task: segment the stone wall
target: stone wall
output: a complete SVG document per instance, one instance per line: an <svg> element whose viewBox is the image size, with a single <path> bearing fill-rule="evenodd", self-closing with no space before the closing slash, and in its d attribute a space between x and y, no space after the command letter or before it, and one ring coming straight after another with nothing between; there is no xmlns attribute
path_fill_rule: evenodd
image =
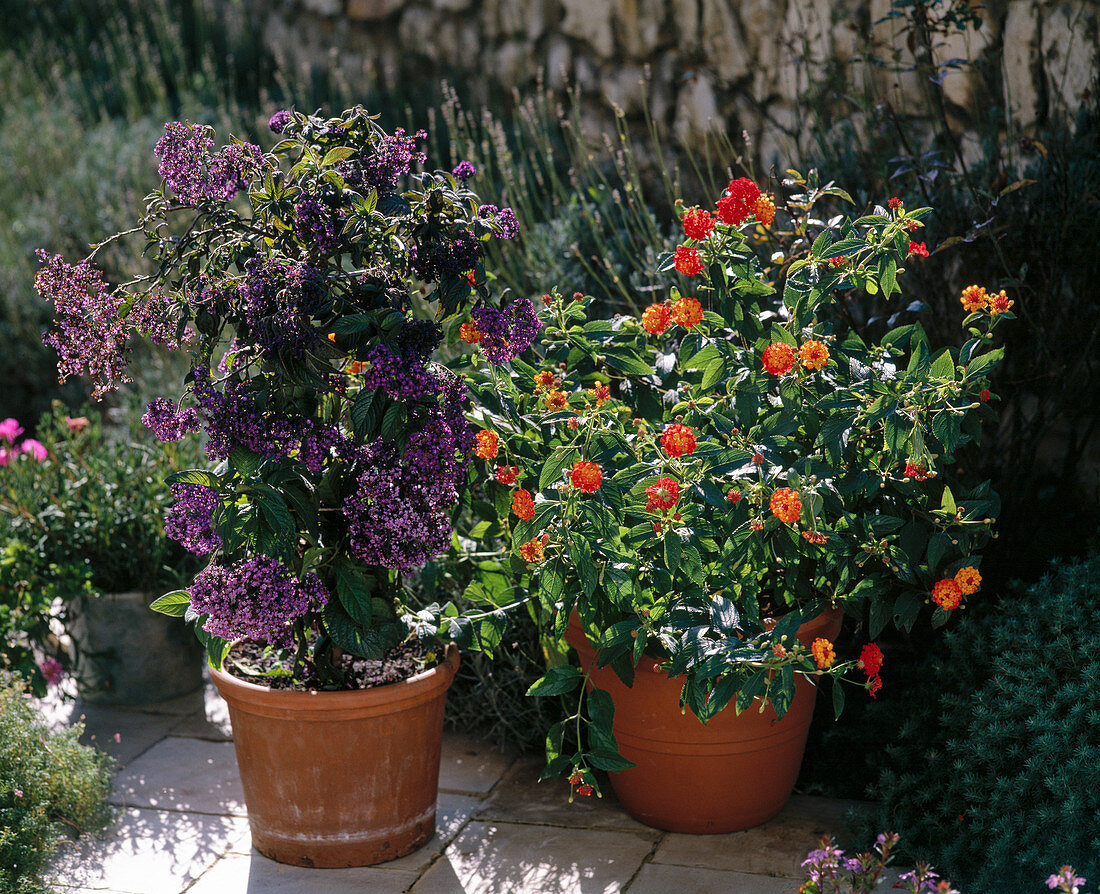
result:
<svg viewBox="0 0 1100 894"><path fill-rule="evenodd" d="M847 118L853 109L830 93L828 84L873 82L875 94L902 112L919 114L928 107L926 90L916 75L860 63L868 52L903 69L914 63L897 19L884 20L891 0L267 0L253 0L264 16L264 38L278 54L303 66L325 64L351 83L376 83L407 88L453 78L478 97L523 94L542 77L551 88L576 83L583 98L586 122L595 132L608 126L614 106L631 118L641 118L646 110L659 125L685 143L700 141L708 129L750 133L764 161L788 157L811 111ZM982 27L945 38L937 56L980 58L978 73L951 70L943 81L948 113L963 134L982 106L1005 103L1014 132L1026 136L1054 117L1073 113L1096 81L1098 69L1098 0L989 0L981 10Z"/></svg>

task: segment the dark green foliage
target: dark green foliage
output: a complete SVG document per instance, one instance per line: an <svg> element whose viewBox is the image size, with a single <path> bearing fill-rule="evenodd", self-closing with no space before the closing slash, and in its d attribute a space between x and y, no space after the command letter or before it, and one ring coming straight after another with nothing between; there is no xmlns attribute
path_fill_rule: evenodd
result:
<svg viewBox="0 0 1100 894"><path fill-rule="evenodd" d="M882 773L871 793L884 804L871 826L899 831L908 856L933 862L968 891L1010 894L1024 890L1051 867L1069 863L1088 879L1100 873L1100 640L1100 552L1079 564L1055 563L1050 574L1028 590L1019 587L985 618L963 620L918 673L922 688L933 696L913 701L893 746L887 748Z"/></svg>
<svg viewBox="0 0 1100 894"><path fill-rule="evenodd" d="M111 820L111 811L106 799L110 791L113 759L96 749L78 744L83 727L79 725L53 734L19 686L0 680L0 857L0 890L6 894L44 894L48 890L42 876L55 849L62 823L68 831L91 832L102 830Z"/></svg>

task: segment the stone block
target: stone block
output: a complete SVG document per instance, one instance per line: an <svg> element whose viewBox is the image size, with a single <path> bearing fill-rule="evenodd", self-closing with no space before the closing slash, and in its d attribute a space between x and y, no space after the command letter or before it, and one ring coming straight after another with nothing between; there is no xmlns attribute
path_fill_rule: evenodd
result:
<svg viewBox="0 0 1100 894"><path fill-rule="evenodd" d="M347 0L346 16L351 19L363 21L375 21L384 19L395 13L406 4L406 0Z"/></svg>
<svg viewBox="0 0 1100 894"><path fill-rule="evenodd" d="M233 745L229 743L204 741L170 736L151 748L116 776L112 802L124 805L245 816L244 798Z"/></svg>
<svg viewBox="0 0 1100 894"><path fill-rule="evenodd" d="M416 879L416 872L386 868L388 864L373 867L315 870L281 864L254 852L250 854L231 854L218 861L188 890L188 894L229 894L233 892L255 892L259 894L301 894L313 891L329 894L398 894L407 890Z"/></svg>

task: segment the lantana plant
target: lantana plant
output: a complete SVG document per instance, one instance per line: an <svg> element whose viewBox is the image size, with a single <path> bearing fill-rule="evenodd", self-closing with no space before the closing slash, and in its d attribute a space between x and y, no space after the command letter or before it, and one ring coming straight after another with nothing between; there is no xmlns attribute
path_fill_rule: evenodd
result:
<svg viewBox="0 0 1100 894"><path fill-rule="evenodd" d="M475 169L466 161L452 172L419 172L427 160L417 147L426 134L387 133L360 107L332 119L281 110L269 122L279 139L269 153L237 139L217 149L209 127L170 122L155 149L164 186L146 197L146 213L135 228L113 238L141 236L153 271L110 286L90 256L75 265L43 252L37 290L56 305L56 321L45 340L59 351L61 375L91 374L98 395L125 378L129 342L135 333L178 346L190 354L191 368L180 394L153 400L142 420L161 442L203 430L213 471L195 469L170 476L175 502L165 529L208 562L189 588L162 596L153 607L191 619L217 667L234 639L247 639L290 651L295 675L331 687L346 685L341 654L377 658L408 635L400 578L451 545L453 518L476 439L465 417L466 383L431 360L448 317L472 314L492 342L497 362L506 362L528 347L540 325L531 302L521 299L499 310L480 261L485 240L514 238L518 228L512 210L482 203L467 184Z"/></svg>
<svg viewBox="0 0 1100 894"><path fill-rule="evenodd" d="M575 611L603 666L610 665L627 686L643 653L683 680L681 702L704 722L727 707L737 712L769 702L781 718L794 696L796 675L833 676L834 709L844 705L841 677L876 694L884 654L873 641L848 661L822 636L806 647L794 636L800 625L832 606L863 620L872 641L890 621L909 631L925 609L932 625L941 625L981 587L979 549L987 542L1000 504L988 483L966 488L951 478L958 450L978 439L982 420L991 416L988 375L1002 357L994 330L1011 315L1012 299L974 286L961 294L966 338L960 347L932 347L919 320L892 326L873 339L853 325L845 303L854 292L877 296L885 317L905 319L898 299L904 266L925 254L911 238L930 209L906 209L896 199L861 216L824 223L814 203L842 191L818 189L808 202L805 178L791 177L784 226L803 240L803 252L769 281L760 270L753 234L776 224L776 200L745 178L734 180L712 210L680 207L685 240L662 266L681 275L679 284L637 318L589 319L587 297L547 295L540 314L546 325L534 354L502 364L486 349L477 450L489 499L504 511L476 531L503 544L529 572L529 595L559 637ZM534 695L578 692L576 753L562 752L563 726L548 736L548 772L565 772L581 794L594 791L593 769L620 770L605 693L592 693L584 709L584 674L568 664L555 667L531 689ZM464 339L477 347L480 330L471 319Z"/></svg>

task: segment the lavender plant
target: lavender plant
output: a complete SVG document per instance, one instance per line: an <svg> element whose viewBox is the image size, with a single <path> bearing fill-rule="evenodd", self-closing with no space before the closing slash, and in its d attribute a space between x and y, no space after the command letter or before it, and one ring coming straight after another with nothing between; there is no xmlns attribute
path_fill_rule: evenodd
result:
<svg viewBox="0 0 1100 894"><path fill-rule="evenodd" d="M282 110L271 117L270 129L281 138L269 153L236 139L218 149L210 128L181 122L168 123L155 151L164 185L146 198L146 213L134 228L112 237L75 265L43 252L36 287L56 307L56 320L44 339L57 350L62 377L88 373L99 396L125 379L130 342L137 334L187 350L192 364L180 396L152 401L142 421L161 442L203 430L214 471L189 470L170 477L175 503L166 523L167 532L209 562L189 588L165 595L153 607L193 621L215 667L224 660L230 640L245 638L294 651L293 672L334 687L345 685L341 653L375 659L408 636L411 618L403 619L401 577L448 547L475 437L464 416L465 382L431 360L448 319L460 313L482 315L505 360L526 349L541 324L525 298L498 308L481 261L486 242L517 235L511 210L485 204L466 186L473 165L428 173L419 146L426 133L386 132L359 106L331 119ZM142 235L154 271L112 286L94 266L95 255L108 241Z"/></svg>

